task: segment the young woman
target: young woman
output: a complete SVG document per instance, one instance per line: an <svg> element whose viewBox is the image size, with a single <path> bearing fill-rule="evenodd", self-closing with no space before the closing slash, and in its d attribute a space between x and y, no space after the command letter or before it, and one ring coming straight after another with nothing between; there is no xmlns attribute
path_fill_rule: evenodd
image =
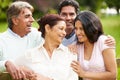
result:
<svg viewBox="0 0 120 80"><path fill-rule="evenodd" d="M107 38L106 34L105 36L102 29L102 25L98 17L93 13L89 11L84 11L80 13L79 13L76 18L75 21L75 32L77 36L77 44L76 42L73 46L75 49L75 46L78 53L78 63L77 61L73 61L71 65L73 69L79 76L83 78L83 80L115 80L116 78L117 69L115 55L115 47L106 46L104 43Z"/></svg>

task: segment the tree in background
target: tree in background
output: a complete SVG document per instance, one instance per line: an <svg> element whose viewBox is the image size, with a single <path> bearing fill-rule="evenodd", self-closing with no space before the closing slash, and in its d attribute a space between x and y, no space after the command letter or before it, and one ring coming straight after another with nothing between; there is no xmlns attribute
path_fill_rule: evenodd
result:
<svg viewBox="0 0 120 80"><path fill-rule="evenodd" d="M34 18L38 18L42 16L47 13L57 13L57 10L56 12L59 2L62 0L23 0L21 1L26 1L33 5L35 9L34 13L33 14ZM100 13L100 9L103 8L103 4L105 1L107 5L111 8L111 7L115 7L117 11L118 15L119 14L120 4L119 0L76 0L80 5L80 9L83 10L89 10L99 15ZM0 21L2 20L6 20L6 14L5 14L8 7L11 2L16 1L20 1L18 0L0 0Z"/></svg>
<svg viewBox="0 0 120 80"><path fill-rule="evenodd" d="M0 21L3 20L7 19L6 18L6 14L5 14L7 9L9 5L12 1L13 0L0 0Z"/></svg>
<svg viewBox="0 0 120 80"><path fill-rule="evenodd" d="M105 0L105 1L107 4L109 8L115 8L117 12L118 16L119 14L120 4L120 0Z"/></svg>
<svg viewBox="0 0 120 80"><path fill-rule="evenodd" d="M56 10L58 5L61 0L24 0L22 1L27 1L28 2L34 6L35 10L33 14L34 18L38 18L42 16L47 13L57 13ZM34 16L34 14L35 14L35 15Z"/></svg>
<svg viewBox="0 0 120 80"><path fill-rule="evenodd" d="M100 10L102 6L102 4L104 0L76 0L79 2L80 6L83 10L89 10L95 13L99 13Z"/></svg>

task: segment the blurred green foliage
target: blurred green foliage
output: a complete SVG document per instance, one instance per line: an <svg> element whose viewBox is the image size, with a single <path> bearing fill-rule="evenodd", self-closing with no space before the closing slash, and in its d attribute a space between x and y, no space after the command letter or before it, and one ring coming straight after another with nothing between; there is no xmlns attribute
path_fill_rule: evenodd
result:
<svg viewBox="0 0 120 80"><path fill-rule="evenodd" d="M6 20L6 13L5 13L9 5L12 1L13 0L0 0L0 21L2 21Z"/></svg>
<svg viewBox="0 0 120 80"><path fill-rule="evenodd" d="M101 18L101 19L103 26L103 27L105 34L110 35L114 37L116 41L116 57L119 58L120 58L120 16L119 15L115 15L113 16L105 16Z"/></svg>
<svg viewBox="0 0 120 80"><path fill-rule="evenodd" d="M114 7L116 10L118 15L119 15L120 5L120 0L103 0L107 3L108 7L112 8L110 7Z"/></svg>
<svg viewBox="0 0 120 80"><path fill-rule="evenodd" d="M101 8L114 7L115 7L118 12L120 5L119 0L76 0L80 5L80 9L83 10L91 10L91 11L96 13L97 14L101 15L100 12ZM33 16L35 19L39 18L45 14L48 13L57 13L57 10L56 12L59 2L62 0L54 0L54 2L47 0L21 0L23 1L27 1L34 6L35 10L33 14ZM12 1L18 1L16 0L0 0L0 21L5 21L6 19L6 11L10 3L14 2ZM44 2L44 6L43 4Z"/></svg>

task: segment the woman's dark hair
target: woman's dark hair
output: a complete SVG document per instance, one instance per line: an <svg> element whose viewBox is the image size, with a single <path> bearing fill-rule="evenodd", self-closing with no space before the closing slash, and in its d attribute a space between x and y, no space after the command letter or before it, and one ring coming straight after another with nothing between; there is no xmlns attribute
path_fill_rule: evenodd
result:
<svg viewBox="0 0 120 80"><path fill-rule="evenodd" d="M45 25L47 24L51 27L49 28L53 28L53 26L57 24L58 21L66 21L57 14L46 14L46 15L42 17L42 18L38 20L39 27L38 31L41 31L42 32L42 36L44 39L45 35Z"/></svg>
<svg viewBox="0 0 120 80"><path fill-rule="evenodd" d="M82 24L84 31L90 43L92 43L96 42L101 34L103 34L102 24L101 24L100 20L97 16L97 15L90 11L82 11L84 12L80 12L75 19L75 22L79 20Z"/></svg>
<svg viewBox="0 0 120 80"><path fill-rule="evenodd" d="M79 11L79 3L75 0L63 0L63 2L62 0L58 6L58 14L60 14L62 8L66 6L73 6L75 9L76 15Z"/></svg>

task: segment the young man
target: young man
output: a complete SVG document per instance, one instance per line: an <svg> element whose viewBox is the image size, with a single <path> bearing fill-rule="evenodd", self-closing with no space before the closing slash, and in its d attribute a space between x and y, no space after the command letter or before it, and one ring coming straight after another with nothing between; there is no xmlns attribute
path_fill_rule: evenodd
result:
<svg viewBox="0 0 120 80"><path fill-rule="evenodd" d="M74 24L74 20L79 12L80 11L79 8L79 3L77 1L73 0L64 0L62 1L61 1L58 7L58 13L61 17L65 19L67 24L66 29L66 35L62 42L63 44L63 45L67 46L75 42L76 42L77 38L76 40L76 37L74 29L74 25L72 24ZM113 46L115 45L115 41L113 37L109 36L111 37L108 36L108 39L106 41L106 45Z"/></svg>
<svg viewBox="0 0 120 80"><path fill-rule="evenodd" d="M18 57L20 56L28 49L35 47L41 43L42 41L41 33L36 30L38 29L32 28L32 23L34 22L34 18L32 17L32 13L34 9L29 3L20 1L16 1L18 2L13 2L9 7L7 11L7 15L8 27L7 31L3 32L5 33L0 34L0 72L4 72L5 71L9 72L13 79L19 79L27 77L26 75L32 72L29 72L29 71L25 73L26 72L21 69L21 68L14 64L14 60Z"/></svg>

